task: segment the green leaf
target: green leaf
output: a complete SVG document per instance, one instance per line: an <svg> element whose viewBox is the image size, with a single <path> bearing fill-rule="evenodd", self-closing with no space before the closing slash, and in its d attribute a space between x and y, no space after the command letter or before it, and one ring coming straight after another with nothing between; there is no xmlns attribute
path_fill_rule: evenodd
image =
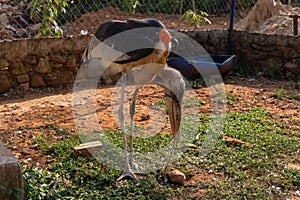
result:
<svg viewBox="0 0 300 200"><path fill-rule="evenodd" d="M67 7L68 5L67 1L63 1L62 4L63 7Z"/></svg>
<svg viewBox="0 0 300 200"><path fill-rule="evenodd" d="M57 9L53 9L53 16L58 16L58 10Z"/></svg>
<svg viewBox="0 0 300 200"><path fill-rule="evenodd" d="M0 190L6 190L6 186L5 188L4 186L0 184Z"/></svg>
<svg viewBox="0 0 300 200"><path fill-rule="evenodd" d="M187 10L189 11L186 11L180 19L180 20L184 20L186 22L190 23L190 25L200 25L198 24L205 22L203 23L207 23L211 24L211 22L205 17L209 15L203 11L197 10L195 10L195 12L191 10Z"/></svg>
<svg viewBox="0 0 300 200"><path fill-rule="evenodd" d="M30 12L31 17L35 14L42 14L42 25L39 29L38 33L46 36L47 35L58 35L62 34L62 30L60 29L56 20L56 19L59 14L59 12L66 13L66 9L64 8L68 6L68 0L33 0L32 3L32 8ZM52 25L59 27L54 31L50 31L53 29Z"/></svg>

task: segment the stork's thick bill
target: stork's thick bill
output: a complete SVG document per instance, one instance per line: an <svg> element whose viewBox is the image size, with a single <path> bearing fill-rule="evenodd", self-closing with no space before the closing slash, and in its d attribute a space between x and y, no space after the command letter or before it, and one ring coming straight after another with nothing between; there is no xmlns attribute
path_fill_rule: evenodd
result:
<svg viewBox="0 0 300 200"><path fill-rule="evenodd" d="M179 134L180 125L181 121L181 103L182 99L177 97L176 96L172 91L167 88L165 88L165 92L167 107L168 112L170 120L171 128L173 136L174 141L173 143L174 147L176 147L180 135Z"/></svg>

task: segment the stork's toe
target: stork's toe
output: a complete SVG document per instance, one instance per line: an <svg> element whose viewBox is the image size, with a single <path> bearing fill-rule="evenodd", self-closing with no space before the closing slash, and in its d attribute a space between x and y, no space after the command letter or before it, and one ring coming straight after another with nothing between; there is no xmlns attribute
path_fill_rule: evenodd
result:
<svg viewBox="0 0 300 200"><path fill-rule="evenodd" d="M134 172L130 170L126 170L128 171L124 171L121 176L116 180L119 181L120 181L127 177L128 177L135 180L139 180L145 178L146 176L145 174L138 172Z"/></svg>

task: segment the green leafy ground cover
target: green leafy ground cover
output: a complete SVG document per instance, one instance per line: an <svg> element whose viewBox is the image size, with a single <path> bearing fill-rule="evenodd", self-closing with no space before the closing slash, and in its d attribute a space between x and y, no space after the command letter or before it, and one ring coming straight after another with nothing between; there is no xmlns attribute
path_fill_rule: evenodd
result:
<svg viewBox="0 0 300 200"><path fill-rule="evenodd" d="M148 174L147 178L139 181L127 180L116 182L121 172L104 165L92 157L75 157L72 152L73 147L80 144L80 138L75 135L54 144L47 144L47 137L43 135L35 141L45 154L53 154L57 161L46 167L31 167L23 163L23 168L25 183L25 199L131 199L285 199L291 197L291 192L300 189L300 170L286 168L289 163L300 163L299 157L300 153L300 134L298 130L290 129L272 118L267 110L252 108L245 112L227 114L224 130L224 135L253 144L253 147L229 143L220 136L212 151L204 156L199 156L209 123L209 116L205 115L201 116L198 132L192 142L199 149L189 149L177 160L171 164L170 169L178 169L185 173L188 179L198 174L209 174L217 178L215 179L200 180L195 184L173 184L168 178L166 183L160 170ZM139 151L151 151L171 141L171 135L159 134L151 137L135 139L135 144L139 147ZM119 130L104 132L112 142L121 147L121 136ZM53 126L54 131L58 128Z"/></svg>

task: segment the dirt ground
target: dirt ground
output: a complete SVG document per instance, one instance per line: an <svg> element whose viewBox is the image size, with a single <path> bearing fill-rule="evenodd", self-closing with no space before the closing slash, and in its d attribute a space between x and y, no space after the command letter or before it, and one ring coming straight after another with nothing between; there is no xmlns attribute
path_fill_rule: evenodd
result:
<svg viewBox="0 0 300 200"><path fill-rule="evenodd" d="M72 85L62 88L55 88L33 89L26 93L21 95L11 94L5 94L0 96L0 139L14 154L18 158L22 161L26 161L34 165L45 165L54 161L53 157L44 155L34 142L40 135L45 135L47 139L47 143L53 143L62 140L77 132L74 123L72 108ZM228 97L227 112L241 112L246 111L250 108L257 107L269 110L273 118L284 123L288 127L293 127L300 130L300 101L292 99L285 98L281 100L276 98L270 97L274 92L278 92L284 86L285 96L299 94L299 90L295 89L295 83L288 81L273 81L262 78L243 78L235 76L225 75L224 81ZM159 112L157 113L150 112L150 107L156 103L162 102L163 94L163 88L156 85L147 85L142 87L139 93L136 108L137 112L134 119L137 125L146 126L157 119L166 119L168 114ZM117 101L112 103L111 99L114 89L114 85L100 85L96 92L95 99L97 115L100 125L104 129L112 129L119 128L118 120L115 109L119 106ZM200 113L210 113L210 95L207 86L199 89L195 89L196 96L203 102L200 106ZM162 120L159 132L170 132L170 126L167 120Z"/></svg>
<svg viewBox="0 0 300 200"><path fill-rule="evenodd" d="M122 11L117 8L107 7L93 13L87 13L83 15L78 19L71 23L67 24L62 27L64 34L80 34L80 30L87 30L88 32L93 34L98 28L100 24L108 20L124 20L132 18L142 19L143 18L155 18L161 20L165 24L168 29L172 29L176 30L180 29L187 30L195 30L195 27L187 23L180 19L180 15L172 14L174 15L164 14L152 14L146 13L148 14L137 13L133 15L127 12ZM201 23L196 29L229 29L229 13L228 15L218 16L210 15L207 17L211 22L211 24L207 23ZM235 22L240 19L236 17Z"/></svg>

